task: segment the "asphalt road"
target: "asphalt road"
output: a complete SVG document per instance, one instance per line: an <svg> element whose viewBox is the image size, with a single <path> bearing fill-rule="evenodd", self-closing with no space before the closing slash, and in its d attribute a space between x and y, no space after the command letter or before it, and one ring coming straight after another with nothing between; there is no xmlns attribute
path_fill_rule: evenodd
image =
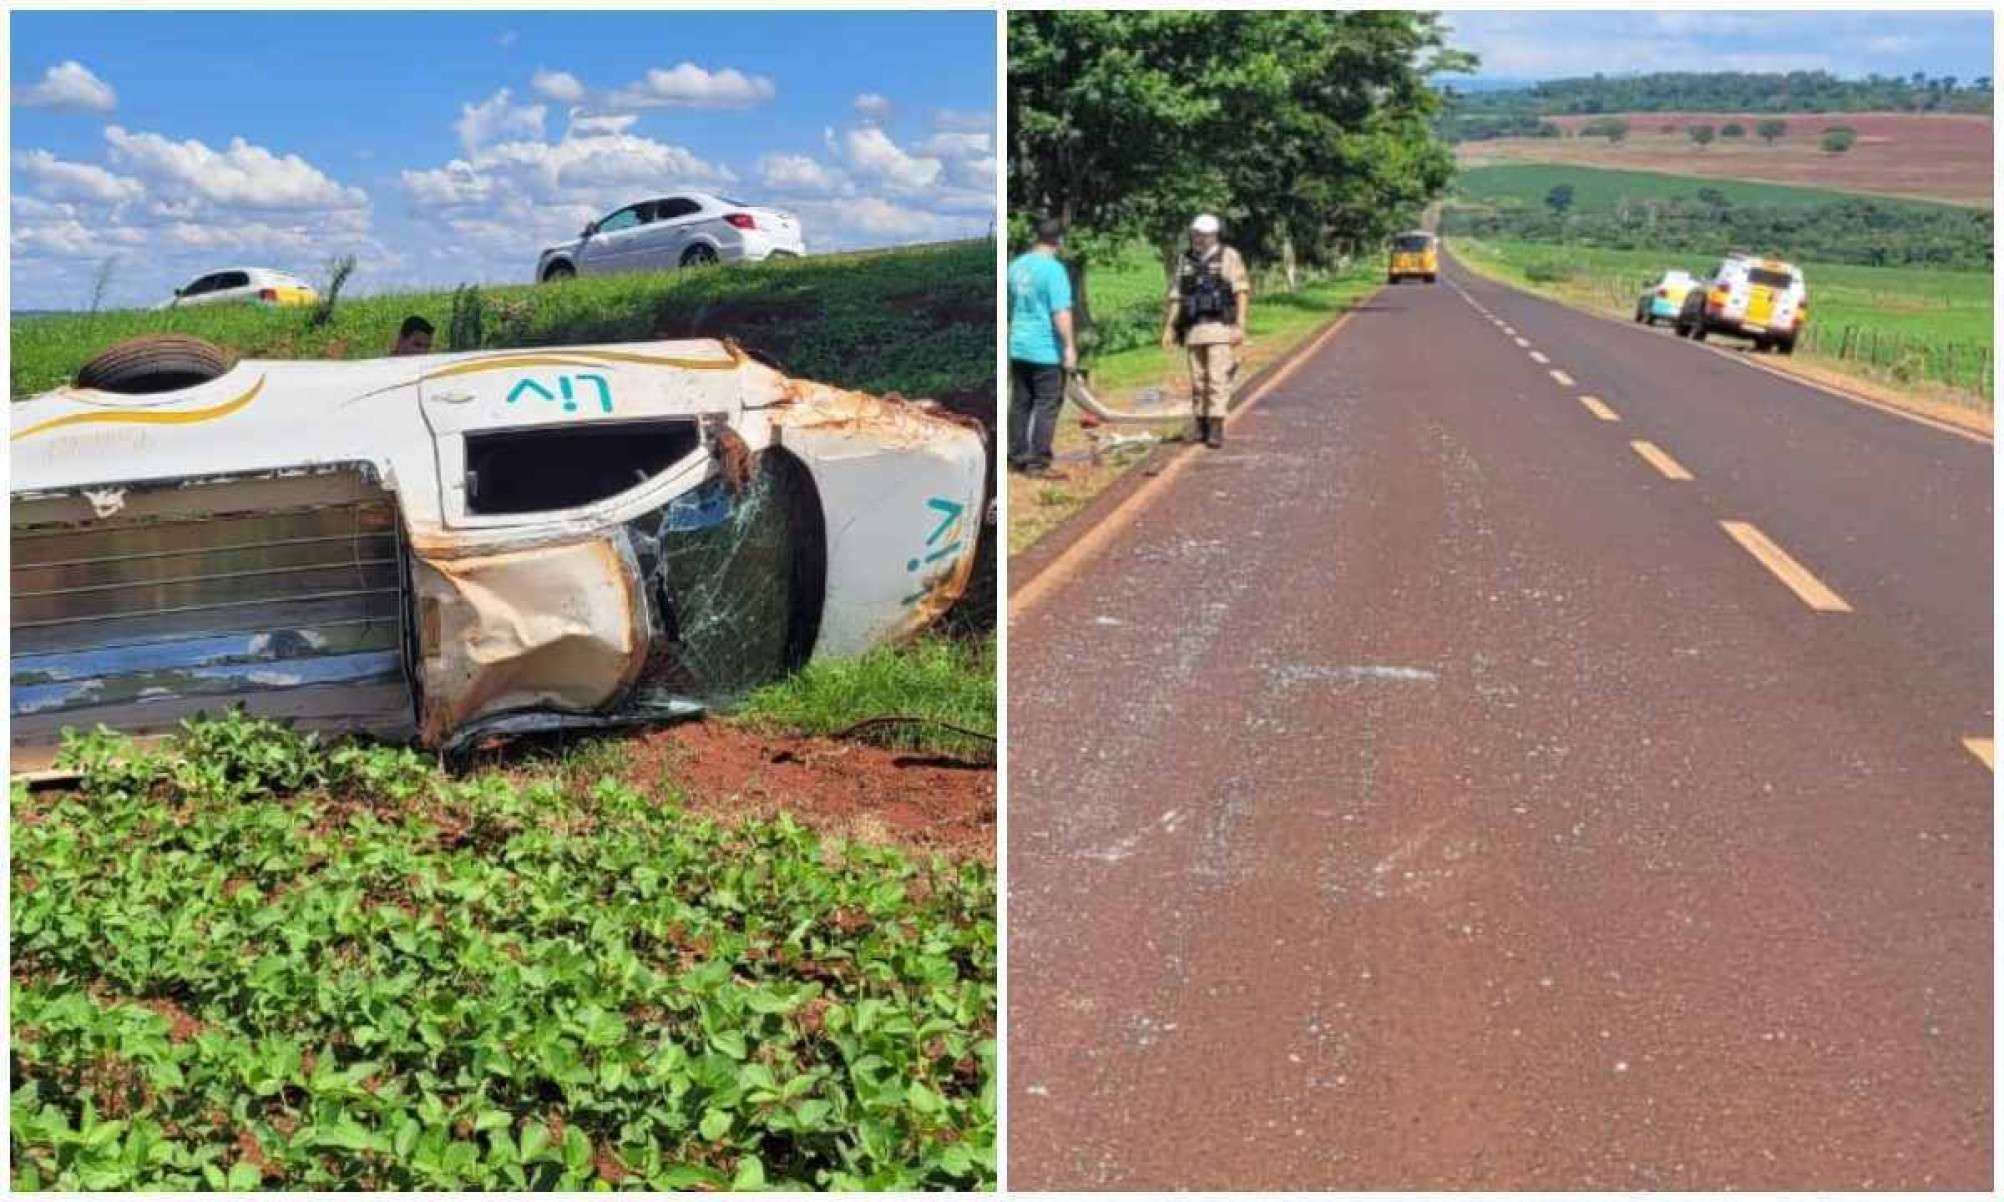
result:
<svg viewBox="0 0 2004 1202"><path fill-rule="evenodd" d="M1009 628L1008 1181L1013 1188L1986 1189L1992 1185L1992 771L1966 740L1992 737L1992 447L1759 372L1668 336L1574 312L1450 269L1438 285L1390 287L1157 495L1128 527Z"/></svg>

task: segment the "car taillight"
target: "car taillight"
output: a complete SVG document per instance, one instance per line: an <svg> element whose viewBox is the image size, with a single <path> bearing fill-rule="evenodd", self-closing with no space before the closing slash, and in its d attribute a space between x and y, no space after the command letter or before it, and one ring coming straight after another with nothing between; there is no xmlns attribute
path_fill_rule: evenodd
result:
<svg viewBox="0 0 2004 1202"><path fill-rule="evenodd" d="M1669 294L1667 288L1659 288L1656 292L1657 297L1667 299Z"/></svg>
<svg viewBox="0 0 2004 1202"><path fill-rule="evenodd" d="M733 227L743 230L753 230L757 228L756 222L752 214L742 213L731 213L725 215L723 219Z"/></svg>
<svg viewBox="0 0 2004 1202"><path fill-rule="evenodd" d="M258 298L261 302L268 303L276 303L278 299L278 294L277 290L270 288L264 288L259 291Z"/></svg>

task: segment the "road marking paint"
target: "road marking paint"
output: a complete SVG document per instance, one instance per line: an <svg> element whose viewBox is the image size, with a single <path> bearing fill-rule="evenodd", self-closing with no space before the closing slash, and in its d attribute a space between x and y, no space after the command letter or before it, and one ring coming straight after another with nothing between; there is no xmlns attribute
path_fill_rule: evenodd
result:
<svg viewBox="0 0 2004 1202"><path fill-rule="evenodd" d="M1501 328L1503 329L1505 333L1515 337L1517 332L1512 327L1507 324L1503 324Z"/></svg>
<svg viewBox="0 0 2004 1202"><path fill-rule="evenodd" d="M1964 747L1994 773L1994 740L1987 738L1966 737L1962 740Z"/></svg>
<svg viewBox="0 0 2004 1202"><path fill-rule="evenodd" d="M1516 337L1512 340L1520 347L1525 348L1531 347L1529 341L1521 337Z"/></svg>
<svg viewBox="0 0 2004 1202"><path fill-rule="evenodd" d="M1550 362L1547 356L1534 350L1529 352L1530 357L1533 361L1542 365Z"/></svg>
<svg viewBox="0 0 2004 1202"><path fill-rule="evenodd" d="M1620 420L1619 416L1608 406L1596 397L1589 395L1582 395L1578 399L1592 414L1602 421L1615 422Z"/></svg>
<svg viewBox="0 0 2004 1202"><path fill-rule="evenodd" d="M1852 612L1850 607L1843 599L1750 523L1722 519L1720 524L1728 534L1812 609L1823 612Z"/></svg>
<svg viewBox="0 0 2004 1202"><path fill-rule="evenodd" d="M1645 440L1632 440L1630 444L1636 453L1658 470L1662 475L1671 480L1686 481L1694 479L1693 475L1673 458L1654 444Z"/></svg>
<svg viewBox="0 0 2004 1202"><path fill-rule="evenodd" d="M1565 387L1570 387L1574 386L1576 382L1566 373L1557 369L1552 369L1549 373L1556 382Z"/></svg>

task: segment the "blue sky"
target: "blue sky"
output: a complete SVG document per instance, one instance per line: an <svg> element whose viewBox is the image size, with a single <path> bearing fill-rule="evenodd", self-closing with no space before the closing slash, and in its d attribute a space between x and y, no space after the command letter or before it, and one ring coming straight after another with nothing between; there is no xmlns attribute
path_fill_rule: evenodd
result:
<svg viewBox="0 0 2004 1202"><path fill-rule="evenodd" d="M995 17L989 12L623 12L13 13L12 307L74 307L85 302L98 263L116 255L110 304L149 304L204 268L235 263L271 265L317 278L330 255L356 253L358 291L528 279L538 250L620 203L682 184L797 211L815 251L984 234L993 211Z"/></svg>
<svg viewBox="0 0 2004 1202"><path fill-rule="evenodd" d="M1454 32L1450 44L1479 53L1483 61L1477 77L1532 81L1559 77L1689 70L1789 71L1822 69L1846 78L1873 74L1907 76L1916 71L1972 79L1993 74L1991 13L1888 10L1832 10L1815 12L1709 11L1474 11L1446 13L1446 23Z"/></svg>

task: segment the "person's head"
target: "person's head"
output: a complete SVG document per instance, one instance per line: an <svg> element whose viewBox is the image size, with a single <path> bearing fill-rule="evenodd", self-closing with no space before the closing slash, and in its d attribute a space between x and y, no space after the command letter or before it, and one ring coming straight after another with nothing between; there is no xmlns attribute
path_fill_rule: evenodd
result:
<svg viewBox="0 0 2004 1202"><path fill-rule="evenodd" d="M1063 223L1056 218L1045 218L1038 223L1035 233L1034 248L1055 252L1062 244L1064 229Z"/></svg>
<svg viewBox="0 0 2004 1202"><path fill-rule="evenodd" d="M421 316L411 315L404 320L391 353L395 355L429 354L433 345L434 326Z"/></svg>
<svg viewBox="0 0 2004 1202"><path fill-rule="evenodd" d="M1212 214L1206 213L1196 217L1191 224L1189 234L1192 247L1200 253L1207 252L1218 244L1221 226L1218 218Z"/></svg>

